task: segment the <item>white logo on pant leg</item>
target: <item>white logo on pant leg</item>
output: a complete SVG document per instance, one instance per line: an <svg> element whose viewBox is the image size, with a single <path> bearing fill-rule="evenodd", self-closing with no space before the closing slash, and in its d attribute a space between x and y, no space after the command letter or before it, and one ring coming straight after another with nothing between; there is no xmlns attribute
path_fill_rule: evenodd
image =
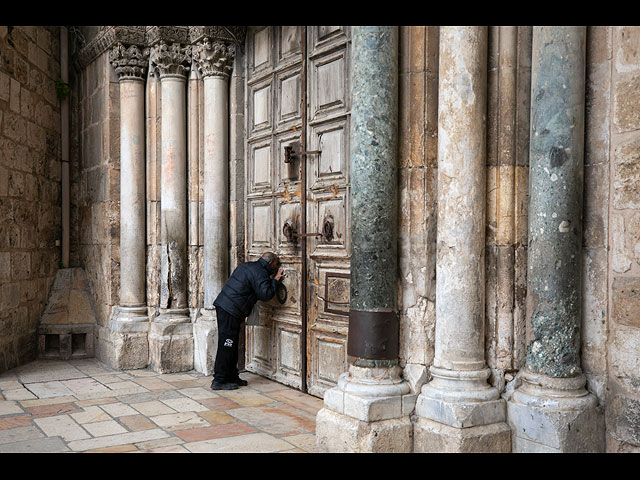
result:
<svg viewBox="0 0 640 480"><path fill-rule="evenodd" d="M232 347L233 345L233 339L226 339L224 345L226 347Z"/></svg>

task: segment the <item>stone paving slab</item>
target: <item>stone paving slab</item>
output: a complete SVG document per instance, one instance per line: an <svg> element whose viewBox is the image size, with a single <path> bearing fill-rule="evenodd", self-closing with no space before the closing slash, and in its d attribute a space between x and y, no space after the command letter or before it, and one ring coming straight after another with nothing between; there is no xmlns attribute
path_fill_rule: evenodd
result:
<svg viewBox="0 0 640 480"><path fill-rule="evenodd" d="M268 453L273 452L315 452L315 415L322 406L322 400L248 372L241 374L250 384L233 391L210 391L211 378L194 371L162 375L147 369L123 371L114 370L95 359L40 360L0 374L0 452L38 452L47 453L72 452L129 453L139 452L160 453L240 452Z"/></svg>

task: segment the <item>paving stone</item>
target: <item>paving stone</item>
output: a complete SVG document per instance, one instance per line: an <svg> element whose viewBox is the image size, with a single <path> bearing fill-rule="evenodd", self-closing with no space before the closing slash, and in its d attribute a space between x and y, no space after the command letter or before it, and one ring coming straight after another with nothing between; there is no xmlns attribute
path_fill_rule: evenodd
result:
<svg viewBox="0 0 640 480"><path fill-rule="evenodd" d="M185 430L174 430L174 434L178 436L187 442L194 442L216 438L229 437L257 432L258 430L252 426L239 422L230 424L213 426L201 428L193 428Z"/></svg>
<svg viewBox="0 0 640 480"><path fill-rule="evenodd" d="M185 442L178 437L173 436L159 439L155 439L141 442L135 444L139 449L144 450L159 448L182 444Z"/></svg>
<svg viewBox="0 0 640 480"><path fill-rule="evenodd" d="M166 399L162 400L162 402L171 408L178 412L199 412L209 410L204 406L192 399L182 397L184 398Z"/></svg>
<svg viewBox="0 0 640 480"><path fill-rule="evenodd" d="M123 424L131 431L135 431L148 430L157 428L156 424L143 415L135 414L137 415L130 415L119 417L119 421Z"/></svg>
<svg viewBox="0 0 640 480"><path fill-rule="evenodd" d="M41 438L45 437L36 426L29 426L27 427L22 427L6 430L0 431L0 444L12 443L17 442Z"/></svg>
<svg viewBox="0 0 640 480"><path fill-rule="evenodd" d="M0 416L13 414L20 413L24 413L24 410L20 407L16 401L8 400L0 401Z"/></svg>
<svg viewBox="0 0 640 480"><path fill-rule="evenodd" d="M33 417L30 415L19 415L17 416L4 417L0 418L0 430L5 430L20 427L31 426Z"/></svg>
<svg viewBox="0 0 640 480"><path fill-rule="evenodd" d="M183 388L178 391L185 396L195 400L200 400L210 398L219 398L219 395L215 393L209 389L206 389L202 387L193 387L191 388Z"/></svg>
<svg viewBox="0 0 640 480"><path fill-rule="evenodd" d="M133 408L143 415L148 416L155 416L159 415L175 413L175 410L158 400L151 401L131 404L132 409Z"/></svg>
<svg viewBox="0 0 640 480"><path fill-rule="evenodd" d="M32 383L28 384L28 389L38 398L46 398L66 396L73 396L74 392L67 387L60 381L49 381L51 382Z"/></svg>
<svg viewBox="0 0 640 480"><path fill-rule="evenodd" d="M128 405L119 402L113 404L103 405L100 407L110 415L110 416L115 417L129 416L133 415L137 415L138 412Z"/></svg>
<svg viewBox="0 0 640 480"><path fill-rule="evenodd" d="M8 444L0 445L0 453L49 453L68 452L69 449L62 439L58 437L53 437L49 438L46 438L31 440L20 441Z"/></svg>
<svg viewBox="0 0 640 480"><path fill-rule="evenodd" d="M60 382L70 390L71 390L75 396L91 394L100 393L106 393L113 394L111 390L104 385L92 378L85 378L81 379L68 380Z"/></svg>
<svg viewBox="0 0 640 480"><path fill-rule="evenodd" d="M239 420L255 426L260 430L275 435L290 435L303 433L307 433L315 431L315 419L298 414L294 411L280 407L281 408L262 408L248 408L236 409L229 411L231 415Z"/></svg>
<svg viewBox="0 0 640 480"><path fill-rule="evenodd" d="M30 407L27 407L27 409L34 417L38 418L45 417L54 416L67 413L79 412L81 410L71 403L59 403L61 404L46 405Z"/></svg>
<svg viewBox="0 0 640 480"><path fill-rule="evenodd" d="M123 453L134 452L139 451L135 445L129 444L124 445L118 445L110 447L100 448L86 451L86 453Z"/></svg>
<svg viewBox="0 0 640 480"><path fill-rule="evenodd" d="M90 434L77 423L68 415L59 415L57 416L38 418L34 419L34 421L43 432L49 437L56 436L61 436L66 442L90 438Z"/></svg>
<svg viewBox="0 0 640 480"><path fill-rule="evenodd" d="M224 397L219 398L205 399L199 400L199 402L207 407L212 410L226 410L236 408L241 408L243 406L229 399Z"/></svg>
<svg viewBox="0 0 640 480"><path fill-rule="evenodd" d="M74 420L80 424L83 424L99 422L111 420L111 417L103 410L97 406L91 406L85 408L83 412L77 412L70 415Z"/></svg>
<svg viewBox="0 0 640 480"><path fill-rule="evenodd" d="M23 386L19 381L15 380L9 380L5 381L0 381L0 390L4 391L5 390L10 390L23 388Z"/></svg>
<svg viewBox="0 0 640 480"><path fill-rule="evenodd" d="M68 447L74 451L85 451L121 445L132 444L149 440L167 437L170 435L159 428L153 430L149 430L137 432L129 432L121 434L107 436L69 442Z"/></svg>
<svg viewBox="0 0 640 480"><path fill-rule="evenodd" d="M295 448L292 444L264 433L256 433L254 434L242 435L231 437L227 437L183 444L187 450L196 453L270 453L291 450Z"/></svg>
<svg viewBox="0 0 640 480"><path fill-rule="evenodd" d="M232 416L226 413L221 411L216 411L208 410L206 411L198 412L199 416L205 419L209 423L213 425L232 423L236 421Z"/></svg>
<svg viewBox="0 0 640 480"><path fill-rule="evenodd" d="M168 430L172 430L196 427L205 427L210 425L206 421L195 412L182 412L178 413L155 416L150 418L150 419L160 427Z"/></svg>
<svg viewBox="0 0 640 480"><path fill-rule="evenodd" d="M162 391L150 392L131 394L127 394L123 395L117 394L117 399L123 403L128 403L128 404L152 401L157 400L172 398L178 398L183 397L180 393L176 391L171 390L169 391Z"/></svg>
<svg viewBox="0 0 640 480"><path fill-rule="evenodd" d="M275 403L275 400L250 389L242 388L244 389L225 391L223 390L219 391L219 395L226 397L243 406L255 406Z"/></svg>
<svg viewBox="0 0 640 480"><path fill-rule="evenodd" d="M38 398L36 395L25 388L21 388L19 389L15 389L3 391L3 395L6 400L21 400L34 399Z"/></svg>
<svg viewBox="0 0 640 480"><path fill-rule="evenodd" d="M107 420L109 421L104 421L92 423L88 423L82 426L93 436L96 437L126 433L127 431L125 428L113 420Z"/></svg>

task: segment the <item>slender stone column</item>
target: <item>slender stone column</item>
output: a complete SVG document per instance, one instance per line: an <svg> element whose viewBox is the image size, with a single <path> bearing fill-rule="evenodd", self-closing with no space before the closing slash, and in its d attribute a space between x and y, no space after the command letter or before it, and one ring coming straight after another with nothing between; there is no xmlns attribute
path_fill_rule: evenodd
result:
<svg viewBox="0 0 640 480"><path fill-rule="evenodd" d="M535 27L533 33L529 205L529 228L527 314L533 330L533 340L527 348L525 369L520 374L522 383L509 400L509 422L513 430L513 451L518 452L595 452L604 450L603 418L598 411L596 398L585 389L586 381L580 366L582 235L582 194L583 190L586 26L566 27Z"/></svg>
<svg viewBox="0 0 640 480"><path fill-rule="evenodd" d="M432 381L424 385L416 405L417 422L414 431L414 447L416 452L501 452L510 450L509 429L505 422L505 402L499 398L499 391L488 384L489 371L484 357L485 239L486 91L487 85L487 27L441 27L439 67L438 193L435 358L431 369Z"/></svg>
<svg viewBox="0 0 640 480"><path fill-rule="evenodd" d="M229 272L228 233L228 124L229 110L228 103L229 91L228 84L236 47L227 45L222 42L205 38L194 49L194 60L203 78L204 86L204 244L204 306L194 327L195 353L195 369L207 374L212 374L217 347L217 325L213 303L227 280Z"/></svg>
<svg viewBox="0 0 640 480"><path fill-rule="evenodd" d="M191 61L191 47L183 47L179 44L160 43L151 48L151 64L159 75L161 88L161 261L160 315L152 323L149 340L152 369L162 373L190 370L193 366L193 348L192 327L189 315L187 292L187 187L186 136L186 77Z"/></svg>
<svg viewBox="0 0 640 480"><path fill-rule="evenodd" d="M148 49L141 49L134 45L125 48L121 43L110 51L110 60L120 80L120 143L121 147L120 174L120 305L116 308L110 324L114 349L115 365L119 368L126 369L145 368L148 364L148 319L145 286L146 275L145 270L146 251L145 184L145 77L148 64Z"/></svg>
<svg viewBox="0 0 640 480"><path fill-rule="evenodd" d="M398 27L369 26L352 28L352 44L351 181L351 253L350 308L348 354L356 359L347 372L340 376L337 387L325 393L323 409L318 413L316 435L319 449L329 451L381 452L387 451L411 452L411 423L409 418L415 399L407 382L402 379L398 359L399 325L396 302L397 242L397 141L398 109Z"/></svg>

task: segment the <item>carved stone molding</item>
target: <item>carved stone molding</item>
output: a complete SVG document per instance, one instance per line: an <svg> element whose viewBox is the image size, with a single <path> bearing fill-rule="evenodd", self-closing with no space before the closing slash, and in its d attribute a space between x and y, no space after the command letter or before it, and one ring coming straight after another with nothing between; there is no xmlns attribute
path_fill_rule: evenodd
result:
<svg viewBox="0 0 640 480"><path fill-rule="evenodd" d="M146 42L146 26L105 26L100 28L99 33L92 39L85 44L83 38L77 38L76 41L80 49L75 57L76 64L81 68L85 67L101 54L118 44L145 46ZM72 28L72 32L77 31Z"/></svg>
<svg viewBox="0 0 640 480"><path fill-rule="evenodd" d="M126 46L136 45L141 49L158 45L163 43L168 44L192 45L207 38L211 41L218 41L228 45L243 46L247 27L241 26L104 26L96 27L70 26L74 48L72 61L75 67L82 70L99 56L121 43Z"/></svg>
<svg viewBox="0 0 640 480"><path fill-rule="evenodd" d="M183 46L178 43L169 43L162 42L151 47L150 56L150 67L153 73L159 75L160 78L171 76L175 76L186 77L187 73L190 69L190 65L192 60L192 46Z"/></svg>
<svg viewBox="0 0 640 480"><path fill-rule="evenodd" d="M207 38L211 40L219 41L230 44L243 45L246 33L246 27L242 26L190 26L189 31L189 38L192 44L194 44L201 40Z"/></svg>
<svg viewBox="0 0 640 480"><path fill-rule="evenodd" d="M122 43L118 43L109 53L109 61L113 66L120 80L136 79L140 80L144 80L149 58L149 48L140 48L134 44L126 48Z"/></svg>
<svg viewBox="0 0 640 480"><path fill-rule="evenodd" d="M236 48L235 44L227 45L221 41L217 40L212 41L210 38L206 37L202 41L193 47L193 58L199 71L203 77L212 76L221 76L228 78L232 69Z"/></svg>

